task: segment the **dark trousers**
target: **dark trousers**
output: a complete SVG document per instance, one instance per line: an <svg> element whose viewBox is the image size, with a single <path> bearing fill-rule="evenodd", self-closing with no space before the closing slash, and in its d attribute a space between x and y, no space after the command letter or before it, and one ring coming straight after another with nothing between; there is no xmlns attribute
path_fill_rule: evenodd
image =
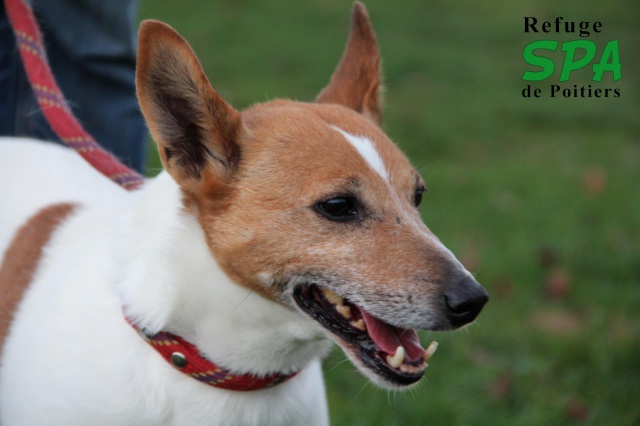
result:
<svg viewBox="0 0 640 426"><path fill-rule="evenodd" d="M139 171L143 170L146 148L146 129L135 95L135 67L137 2L130 0L33 0L32 4L43 34L45 46L53 73L62 91L67 98L74 113L84 127L98 142L128 165ZM59 142L43 115L27 80L12 31L6 13L4 2L0 0L0 135L26 136Z"/></svg>

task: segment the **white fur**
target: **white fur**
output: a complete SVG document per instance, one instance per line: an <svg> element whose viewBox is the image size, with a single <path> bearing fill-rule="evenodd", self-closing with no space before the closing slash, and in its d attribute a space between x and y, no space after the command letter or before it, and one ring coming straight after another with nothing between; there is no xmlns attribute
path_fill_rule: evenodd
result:
<svg viewBox="0 0 640 426"><path fill-rule="evenodd" d="M382 159L371 140L363 136L359 136L353 135L335 126L330 126L335 130L342 134L345 138L356 150L363 158L369 166L387 182L389 182L389 179L386 168Z"/></svg>
<svg viewBox="0 0 640 426"><path fill-rule="evenodd" d="M397 192L390 184L388 173L383 160L373 143L369 138L362 136L357 136L347 132L335 126L330 126L335 130L342 134L345 138L356 150L363 158L368 165L379 175L383 178L390 190L390 193L396 198L396 205L403 205ZM424 236L434 244L439 247L454 264L460 270L470 277L472 276L462 265L456 257L433 233L427 232L423 223L420 218L415 216L412 211L403 210L403 220L407 223L412 224L416 232Z"/></svg>
<svg viewBox="0 0 640 426"><path fill-rule="evenodd" d="M319 358L327 352L329 344L317 326L307 318L236 285L225 276L209 252L196 219L182 210L180 193L175 183L164 173L149 182L142 191L125 192L86 165L75 153L59 146L21 139L12 142L0 137L0 169L5 177L0 189L0 248L4 251L17 227L40 208L55 202L75 202L82 206L56 231L47 246L33 281L16 313L0 365L0 425L320 425L328 423L325 395ZM123 305L134 319L151 330L171 330L196 344L209 357L224 366L244 372L266 373L302 369L300 373L288 382L269 389L250 392L225 391L202 384L174 370L125 322L122 312Z"/></svg>
<svg viewBox="0 0 640 426"><path fill-rule="evenodd" d="M345 138L356 150L373 170L384 179L396 201L396 205L403 205L398 194L390 184L388 174L382 158L369 138L362 136L357 136L349 133L335 126L330 126L335 130L342 134ZM471 277L471 275L462 265L451 251L445 246L441 242L434 234L427 232L422 221L414 215L412 211L402 211L403 215L403 219L405 222L413 225L416 231L424 236L440 248L455 265L462 271Z"/></svg>

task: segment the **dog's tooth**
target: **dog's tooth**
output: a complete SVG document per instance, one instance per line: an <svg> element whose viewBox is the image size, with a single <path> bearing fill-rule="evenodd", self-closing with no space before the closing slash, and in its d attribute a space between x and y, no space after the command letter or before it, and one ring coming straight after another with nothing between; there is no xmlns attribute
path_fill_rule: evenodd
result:
<svg viewBox="0 0 640 426"><path fill-rule="evenodd" d="M425 370L428 366L427 362L422 365L416 366L409 365L404 363L400 365L399 370L404 373L414 374Z"/></svg>
<svg viewBox="0 0 640 426"><path fill-rule="evenodd" d="M404 373L416 373L414 372L418 369L415 367L414 367L404 364L402 364L399 366L399 370Z"/></svg>
<svg viewBox="0 0 640 426"><path fill-rule="evenodd" d="M336 305L336 310L344 317L348 319L351 318L351 310L350 306L342 305Z"/></svg>
<svg viewBox="0 0 640 426"><path fill-rule="evenodd" d="M351 321L350 324L354 327L361 330L366 330L366 326L364 321L361 317L359 320L355 321Z"/></svg>
<svg viewBox="0 0 640 426"><path fill-rule="evenodd" d="M429 359L434 354L438 347L438 342L434 341L433 340L424 352L423 356L425 361Z"/></svg>
<svg viewBox="0 0 640 426"><path fill-rule="evenodd" d="M386 359L389 365L393 367L394 368L398 368L403 363L405 356L405 350L403 346L398 346L393 356L389 355L387 355Z"/></svg>
<svg viewBox="0 0 640 426"><path fill-rule="evenodd" d="M323 292L326 299L330 302L337 305L343 305L344 301L344 298L327 289L323 289Z"/></svg>

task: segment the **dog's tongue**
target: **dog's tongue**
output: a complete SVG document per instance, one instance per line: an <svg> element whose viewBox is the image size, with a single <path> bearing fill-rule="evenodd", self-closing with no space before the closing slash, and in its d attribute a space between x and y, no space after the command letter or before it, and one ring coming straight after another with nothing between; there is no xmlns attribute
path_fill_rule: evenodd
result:
<svg viewBox="0 0 640 426"><path fill-rule="evenodd" d="M410 361L415 361L422 358L425 350L421 346L419 338L416 331L412 329L404 329L395 327L380 320L367 313L367 312L360 308L361 313L365 322L367 329L369 335L379 348L388 354L394 354L398 346L402 346L405 348L406 358Z"/></svg>

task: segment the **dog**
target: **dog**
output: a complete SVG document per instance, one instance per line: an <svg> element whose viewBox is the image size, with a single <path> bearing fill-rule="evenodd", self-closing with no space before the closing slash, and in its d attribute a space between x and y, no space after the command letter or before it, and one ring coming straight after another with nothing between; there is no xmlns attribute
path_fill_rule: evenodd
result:
<svg viewBox="0 0 640 426"><path fill-rule="evenodd" d="M0 222L0 308L0 422L4 425L327 425L329 419L320 362L335 341L363 374L383 388L406 389L421 379L435 346L424 349L415 330L451 330L472 322L489 299L486 292L422 222L419 210L425 183L398 148L381 129L381 82L377 44L365 7L355 3L346 49L329 83L312 104L281 99L258 104L240 112L223 100L210 84L190 46L175 30L158 21L141 23L136 81L140 105L159 152L165 170L139 190L127 192L96 172L68 148L28 139L5 139L0 145L1 197Z"/></svg>

